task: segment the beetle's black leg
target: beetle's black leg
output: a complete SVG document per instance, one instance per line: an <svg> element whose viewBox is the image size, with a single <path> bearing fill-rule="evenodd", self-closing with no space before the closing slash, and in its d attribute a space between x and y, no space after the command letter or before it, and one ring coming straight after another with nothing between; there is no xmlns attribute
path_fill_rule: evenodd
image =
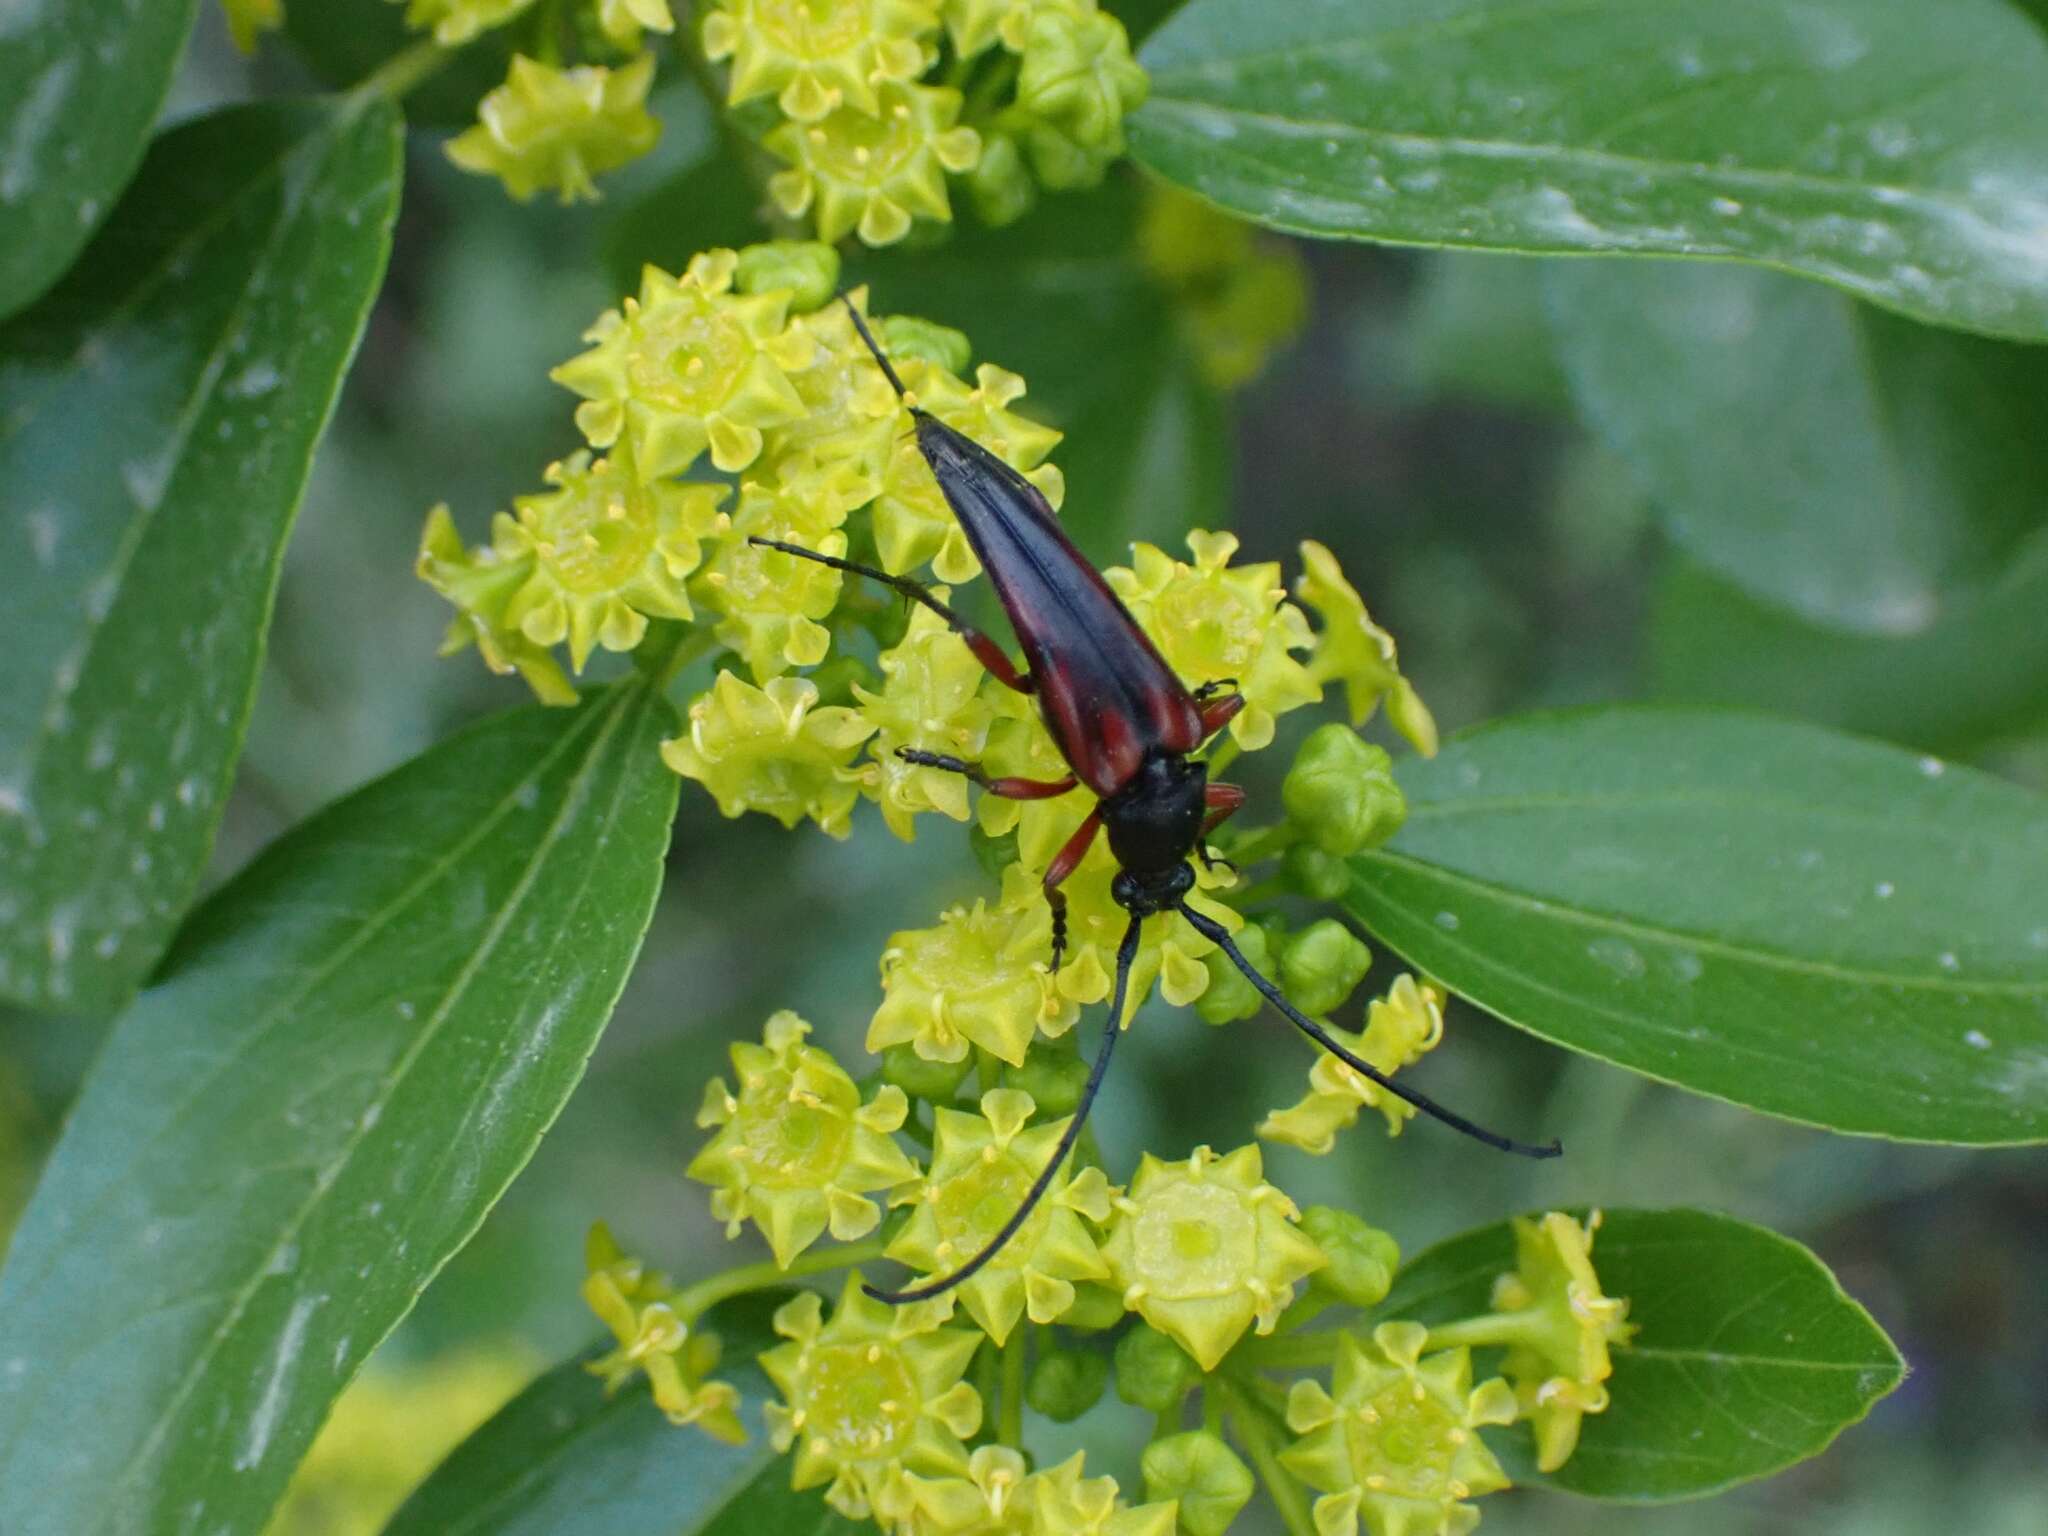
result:
<svg viewBox="0 0 2048 1536"><path fill-rule="evenodd" d="M1075 788L1078 780L1071 774L1059 780L1048 781L1017 777L989 776L979 764L953 756L900 746L894 753L899 759L917 765L960 774L986 791L1004 799L1031 800L1057 797Z"/></svg>
<svg viewBox="0 0 2048 1536"><path fill-rule="evenodd" d="M1042 879L1042 889L1052 912L1051 969L1055 975L1060 968L1066 945L1066 897L1058 888L1072 873L1086 855L1100 828L1102 815L1099 805L1076 829L1048 866Z"/></svg>
<svg viewBox="0 0 2048 1536"><path fill-rule="evenodd" d="M1223 678L1206 681L1194 690L1193 696L1197 702L1205 702L1228 689L1235 689L1238 685L1238 680L1234 678Z"/></svg>
<svg viewBox="0 0 2048 1536"><path fill-rule="evenodd" d="M970 624L922 583L872 567L778 540L750 536L748 542L874 580L936 613L998 680L1015 691L1028 694L1035 692L1035 680L1016 666L996 641Z"/></svg>
<svg viewBox="0 0 2048 1536"><path fill-rule="evenodd" d="M1044 1167L1018 1207L988 1244L976 1255L947 1276L903 1291L887 1291L865 1284L862 1289L870 1298L893 1305L918 1301L942 1294L973 1276L991 1260L1022 1227L1072 1153L1104 1078L1119 1034L1129 974L1136 955L1142 918L1134 913L1119 947L1110 1011L1103 1038L1075 1111Z"/></svg>

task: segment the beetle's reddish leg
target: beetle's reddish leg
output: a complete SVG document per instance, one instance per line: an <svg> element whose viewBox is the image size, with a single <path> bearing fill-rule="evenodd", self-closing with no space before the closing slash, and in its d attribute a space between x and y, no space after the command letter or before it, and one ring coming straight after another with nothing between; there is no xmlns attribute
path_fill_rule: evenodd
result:
<svg viewBox="0 0 2048 1536"><path fill-rule="evenodd" d="M1057 797L1074 788L1078 782L1072 774L1054 782L1017 777L990 777L978 764L956 757L900 746L894 753L899 759L917 765L960 774L990 793L1002 798L1016 800L1033 800Z"/></svg>
<svg viewBox="0 0 2048 1536"><path fill-rule="evenodd" d="M1042 888L1052 912L1052 971L1057 975L1066 946L1066 897L1057 887L1074 872L1087 853L1101 826L1102 814L1099 807L1085 818L1048 866L1042 880Z"/></svg>
<svg viewBox="0 0 2048 1536"><path fill-rule="evenodd" d="M1246 706L1243 694L1235 692L1211 698L1202 704L1200 714L1202 734L1205 741L1225 727ZM1203 697L1198 689L1196 698Z"/></svg>
<svg viewBox="0 0 2048 1536"><path fill-rule="evenodd" d="M1211 831L1243 806L1248 795L1242 787L1226 783L1215 783L1207 786L1204 792L1204 803L1209 812L1203 823L1197 849L1205 868L1212 868L1219 864L1231 871L1233 875L1240 873L1236 865L1227 859L1212 855L1207 847L1206 838Z"/></svg>
<svg viewBox="0 0 2048 1536"><path fill-rule="evenodd" d="M996 641L970 624L921 583L871 567L778 540L750 536L748 543L773 549L849 573L864 576L933 611L957 634L981 663L998 681L1016 691L1028 694L1035 692L1035 680L1016 666Z"/></svg>

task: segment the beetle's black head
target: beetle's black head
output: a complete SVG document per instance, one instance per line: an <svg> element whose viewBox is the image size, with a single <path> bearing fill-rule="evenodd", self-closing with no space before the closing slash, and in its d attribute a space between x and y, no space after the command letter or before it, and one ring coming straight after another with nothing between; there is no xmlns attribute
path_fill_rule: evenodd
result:
<svg viewBox="0 0 2048 1536"><path fill-rule="evenodd" d="M1112 890L1119 904L1134 912L1149 912L1172 907L1193 884L1194 874L1188 862L1198 843L1205 812L1206 766L1179 754L1159 751L1148 754L1132 781L1102 802L1101 809L1111 850L1122 870Z"/></svg>

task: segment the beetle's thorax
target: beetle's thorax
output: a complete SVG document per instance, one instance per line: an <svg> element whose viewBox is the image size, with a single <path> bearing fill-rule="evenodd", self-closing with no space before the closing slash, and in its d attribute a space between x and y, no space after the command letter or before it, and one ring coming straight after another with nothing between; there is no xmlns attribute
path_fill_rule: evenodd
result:
<svg viewBox="0 0 2048 1536"><path fill-rule="evenodd" d="M1194 882L1189 860L1198 843L1205 812L1206 765L1177 753L1153 749L1128 783L1100 804L1111 851L1122 869L1113 891L1119 903L1132 911L1170 909Z"/></svg>

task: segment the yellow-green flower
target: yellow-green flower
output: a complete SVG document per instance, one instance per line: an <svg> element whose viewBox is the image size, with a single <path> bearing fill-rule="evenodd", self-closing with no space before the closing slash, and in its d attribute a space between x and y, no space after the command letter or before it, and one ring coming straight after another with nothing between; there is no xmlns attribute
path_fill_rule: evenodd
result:
<svg viewBox="0 0 2048 1536"><path fill-rule="evenodd" d="M1174 1536L1178 1506L1172 1500L1132 1506L1123 1501L1114 1477L1083 1477L1084 1452L1076 1452L1064 1462L1032 1476L1025 1493L1041 1536Z"/></svg>
<svg viewBox="0 0 2048 1536"><path fill-rule="evenodd" d="M580 673L594 645L625 652L640 644L649 618L688 619L693 615L682 583L701 559L701 540L726 526L719 505L727 493L723 486L640 481L624 444L611 457L595 459L583 450L543 471L553 491L514 499L515 517L500 513L494 524L494 546L509 560L531 552L532 574L511 597L505 618L538 646L569 640L572 667Z"/></svg>
<svg viewBox="0 0 2048 1536"><path fill-rule="evenodd" d="M1017 39L1014 44L1004 41L1012 52L1021 51L1024 28L1037 0L941 0L940 8L956 53L960 58L971 58L998 41L1006 32Z"/></svg>
<svg viewBox="0 0 2048 1536"><path fill-rule="evenodd" d="M836 1240L851 1241L872 1232L881 1215L868 1195L918 1177L918 1168L889 1137L904 1123L908 1105L902 1090L886 1084L864 1105L852 1080L826 1051L803 1043L811 1026L787 1009L768 1019L762 1043L736 1042L730 1050L738 1091L715 1078L708 1085L696 1123L718 1131L686 1168L689 1177L714 1186L712 1209L735 1237L744 1221L752 1220L768 1241L778 1265L784 1268L829 1228Z"/></svg>
<svg viewBox="0 0 2048 1536"><path fill-rule="evenodd" d="M520 673L543 704L573 706L578 696L568 677L547 649L528 638L506 615L513 596L532 578L535 560L531 553L508 559L493 545L465 549L445 503L429 511L416 563L416 574L457 608L439 652L447 656L475 644L487 667L498 674Z"/></svg>
<svg viewBox="0 0 2048 1536"><path fill-rule="evenodd" d="M1305 541L1299 546L1304 569L1296 584L1296 596L1316 612L1322 623L1309 671L1317 684L1342 681L1353 726L1363 725L1384 697L1391 723L1424 756L1434 756L1439 741L1435 722L1413 687L1399 671L1393 636L1372 621L1359 594L1345 577L1331 551L1316 541Z"/></svg>
<svg viewBox="0 0 2048 1536"><path fill-rule="evenodd" d="M615 1390L638 1370L647 1374L656 1404L677 1425L695 1425L714 1438L737 1444L747 1438L737 1414L738 1392L731 1384L704 1379L717 1364L719 1351L715 1337L693 1332L671 1307L672 1292L665 1279L621 1251L604 1222L592 1225L586 1244L587 1277L581 1290L586 1304L614 1335L619 1347L586 1367L604 1380L607 1391Z"/></svg>
<svg viewBox="0 0 2048 1536"><path fill-rule="evenodd" d="M883 111L878 85L913 81L932 57L923 39L938 28L938 18L932 0L720 0L720 7L706 14L703 29L704 52L713 60L732 60L728 102L735 105L776 92L782 113L802 124L818 121L842 105L874 118Z"/></svg>
<svg viewBox="0 0 2048 1536"><path fill-rule="evenodd" d="M1317 1246L1297 1227L1298 1210L1285 1194L1263 1180L1261 1155L1254 1145L1220 1156L1201 1146L1187 1159L1167 1163L1146 1154L1127 1194L1118 1198L1104 1254L1126 1306L1185 1347L1205 1371L1213 1370L1248 1328L1269 1334L1295 1295L1296 1283L1327 1262Z"/></svg>
<svg viewBox="0 0 2048 1536"><path fill-rule="evenodd" d="M407 4L406 25L418 31L431 30L435 41L446 47L459 46L472 40L484 31L503 25L530 7L536 0L391 0Z"/></svg>
<svg viewBox="0 0 2048 1536"><path fill-rule="evenodd" d="M575 413L578 427L595 447L604 448L626 436L644 478L680 473L708 448L714 466L731 474L749 467L762 450L763 430L797 419L806 409L789 380L789 371L810 365L815 348L807 331L787 324L788 294L779 290L749 296L731 291L738 253L722 249L694 256L680 279L651 266L644 269L639 294L601 318L583 337L593 348L553 370L550 376L585 400Z"/></svg>
<svg viewBox="0 0 2048 1536"><path fill-rule="evenodd" d="M822 1321L822 1298L808 1291L785 1303L775 1314L775 1329L789 1342L762 1353L758 1362L785 1400L764 1408L776 1450L796 1449L792 1481L799 1490L827 1483L826 1500L851 1519L865 1518L878 1502L897 1509L893 1486L906 1472L922 1477L966 1476L970 1463L963 1439L979 1429L981 1400L962 1378L982 1339L978 1333L941 1326L952 1313L950 1296L894 1308L862 1295L858 1271L850 1274L829 1322Z"/></svg>
<svg viewBox="0 0 2048 1536"><path fill-rule="evenodd" d="M1416 1113L1415 1108L1325 1051L1309 1069L1310 1092L1292 1108L1270 1112L1255 1133L1263 1139L1288 1143L1317 1156L1332 1151L1337 1133L1355 1124L1361 1107L1377 1108L1384 1116L1392 1136ZM1356 1035L1333 1029L1332 1034L1351 1051L1386 1075L1412 1064L1437 1045L1442 1038L1444 993L1439 987L1405 974L1397 977L1385 998L1370 1003L1366 1027Z"/></svg>
<svg viewBox="0 0 2048 1536"><path fill-rule="evenodd" d="M253 52L259 33L282 27L284 17L282 0L222 0L223 11L235 46L244 54Z"/></svg>
<svg viewBox="0 0 2048 1536"><path fill-rule="evenodd" d="M868 746L870 761L863 771L863 791L880 804L885 821L897 836L907 841L914 836L913 820L916 813L934 811L962 823L970 816L969 783L963 775L906 762L895 754L902 747L976 760L984 746L994 713L979 691L986 671L965 644L935 612L920 606L914 611L902 640L877 659L885 681L877 693L855 686L862 714L877 729ZM951 594L943 586L936 591L942 600Z"/></svg>
<svg viewBox="0 0 2048 1536"><path fill-rule="evenodd" d="M943 1107L936 1108L934 1159L923 1181L893 1195L890 1203L914 1205L912 1218L886 1249L888 1255L936 1279L978 1254L1013 1215L1047 1164L1071 1117L1026 1128L1036 1107L1029 1093L997 1088L981 1096L979 1116ZM961 1303L988 1336L1001 1346L1026 1311L1034 1323L1049 1324L1074 1302L1074 1281L1105 1279L1109 1273L1082 1217L1100 1223L1109 1219L1111 1192L1099 1168L1072 1171L1072 1166L1053 1182L1026 1222L991 1260L958 1288Z"/></svg>
<svg viewBox="0 0 2048 1536"><path fill-rule="evenodd" d="M1138 241L1145 265L1176 294L1175 313L1208 380L1219 389L1234 389L1259 374L1271 352L1300 332L1308 316L1309 288L1304 263L1294 246L1167 184L1148 182Z"/></svg>
<svg viewBox="0 0 2048 1536"><path fill-rule="evenodd" d="M675 22L668 0L597 0L596 16L601 30L609 41L624 50L639 47L642 31L650 31L666 35L674 32Z"/></svg>
<svg viewBox="0 0 2048 1536"><path fill-rule="evenodd" d="M976 1448L969 1456L965 1476L930 1478L905 1473L888 1485L874 1512L878 1523L897 1536L1034 1536L1028 1505L1028 1469L1022 1453L1010 1447L994 1443Z"/></svg>
<svg viewBox="0 0 2048 1536"><path fill-rule="evenodd" d="M774 816L787 830L808 816L832 837L844 838L850 831L850 812L860 796L852 760L874 728L844 706L817 707L818 689L808 680L784 675L756 688L727 671L690 706L688 735L662 742L662 759L677 773L705 784L729 819L751 810Z"/></svg>
<svg viewBox="0 0 2048 1536"><path fill-rule="evenodd" d="M892 934L880 960L884 1000L872 1018L865 1044L870 1053L907 1043L925 1060L950 1062L964 1060L972 1044L1018 1066L1039 1032L1056 1037L1072 1027L1079 1010L1055 988L1049 967L1049 917L1041 901L1035 909L990 908L979 900L971 907L956 907L943 914L937 927Z"/></svg>
<svg viewBox="0 0 2048 1536"><path fill-rule="evenodd" d="M821 479L821 486L848 509L871 502L881 489L883 471L899 429L900 404L893 389L856 334L845 304L833 303L792 323L814 343L810 364L788 375L803 407L803 415L770 431L766 452L780 461L798 457ZM866 317L866 288L855 288L847 298Z"/></svg>
<svg viewBox="0 0 2048 1536"><path fill-rule="evenodd" d="M1606 1382L1612 1371L1611 1347L1626 1345L1636 1329L1626 1321L1627 1300L1604 1295L1590 1255L1601 1215L1595 1211L1583 1227L1566 1214L1551 1211L1539 1220L1514 1219L1517 1269L1496 1279L1493 1296L1494 1315L1452 1326L1475 1341L1507 1344L1502 1368L1515 1389L1522 1416L1532 1422L1540 1471L1561 1467L1575 1450L1583 1416L1603 1412L1610 1401Z"/></svg>
<svg viewBox="0 0 2048 1536"><path fill-rule="evenodd" d="M478 107L479 122L444 146L450 160L465 171L498 176L513 197L523 202L542 189L555 191L564 204L598 197L593 177L634 160L654 145L661 127L643 106L653 77L654 57L646 54L615 70L587 64L561 69L515 54L506 82L486 95Z"/></svg>
<svg viewBox="0 0 2048 1536"><path fill-rule="evenodd" d="M878 109L872 114L845 105L814 123L786 122L766 136L763 144L791 167L770 178L770 198L792 219L813 214L820 238L831 243L854 231L870 246L890 245L907 234L916 216L947 223L952 218L944 174L965 172L975 164L981 140L972 128L954 126L962 104L959 91L886 81L877 89Z"/></svg>
<svg viewBox="0 0 2048 1536"><path fill-rule="evenodd" d="M1240 543L1232 533L1195 530L1186 539L1196 561L1191 567L1147 543L1136 544L1131 568L1109 568L1104 575L1185 682L1196 685L1233 677L1246 705L1229 726L1232 737L1246 750L1257 750L1272 741L1276 716L1320 699L1320 688L1295 651L1307 652L1315 642L1302 611L1287 602L1277 563L1267 562L1233 568L1228 563Z"/></svg>
<svg viewBox="0 0 2048 1536"><path fill-rule="evenodd" d="M844 555L848 541L835 527L843 516L829 500L797 480L771 485L756 481L743 482L738 511L698 581L697 590L720 615L715 638L742 657L757 680L765 680L793 668L823 662L830 648L830 632L820 621L830 615L840 596L843 575L833 567L749 542L756 537L791 543L833 556Z"/></svg>
<svg viewBox="0 0 2048 1536"><path fill-rule="evenodd" d="M1041 183L1055 189L1092 185L1124 150L1122 119L1144 102L1149 85L1147 74L1133 59L1123 23L1089 2L1084 4L1043 4L1033 8L1025 24L1016 92L1017 109L1033 119L1024 137Z"/></svg>
<svg viewBox="0 0 2048 1536"><path fill-rule="evenodd" d="M1030 480L1056 509L1063 499L1064 481L1057 467L1044 461L1063 435L1008 408L1026 392L1022 377L989 363L978 366L973 388L945 369L918 358L898 367L918 405L995 454ZM898 575L929 561L940 580L959 583L976 575L981 568L917 444L907 410L892 422L891 449L872 514L876 543L885 569Z"/></svg>
<svg viewBox="0 0 2048 1536"><path fill-rule="evenodd" d="M1480 1426L1507 1424L1515 1417L1514 1393L1497 1377L1473 1389L1469 1350L1461 1347L1421 1357L1428 1333L1419 1323L1389 1322L1374 1329L1372 1350L1345 1334L1334 1370L1334 1396L1313 1379L1297 1380L1288 1397L1287 1423L1302 1439L1280 1455L1282 1464L1322 1494L1312 1512L1319 1536L1356 1536L1362 1523L1372 1536L1463 1536L1479 1523L1479 1511L1467 1500L1508 1486L1506 1475L1476 1433Z"/></svg>

